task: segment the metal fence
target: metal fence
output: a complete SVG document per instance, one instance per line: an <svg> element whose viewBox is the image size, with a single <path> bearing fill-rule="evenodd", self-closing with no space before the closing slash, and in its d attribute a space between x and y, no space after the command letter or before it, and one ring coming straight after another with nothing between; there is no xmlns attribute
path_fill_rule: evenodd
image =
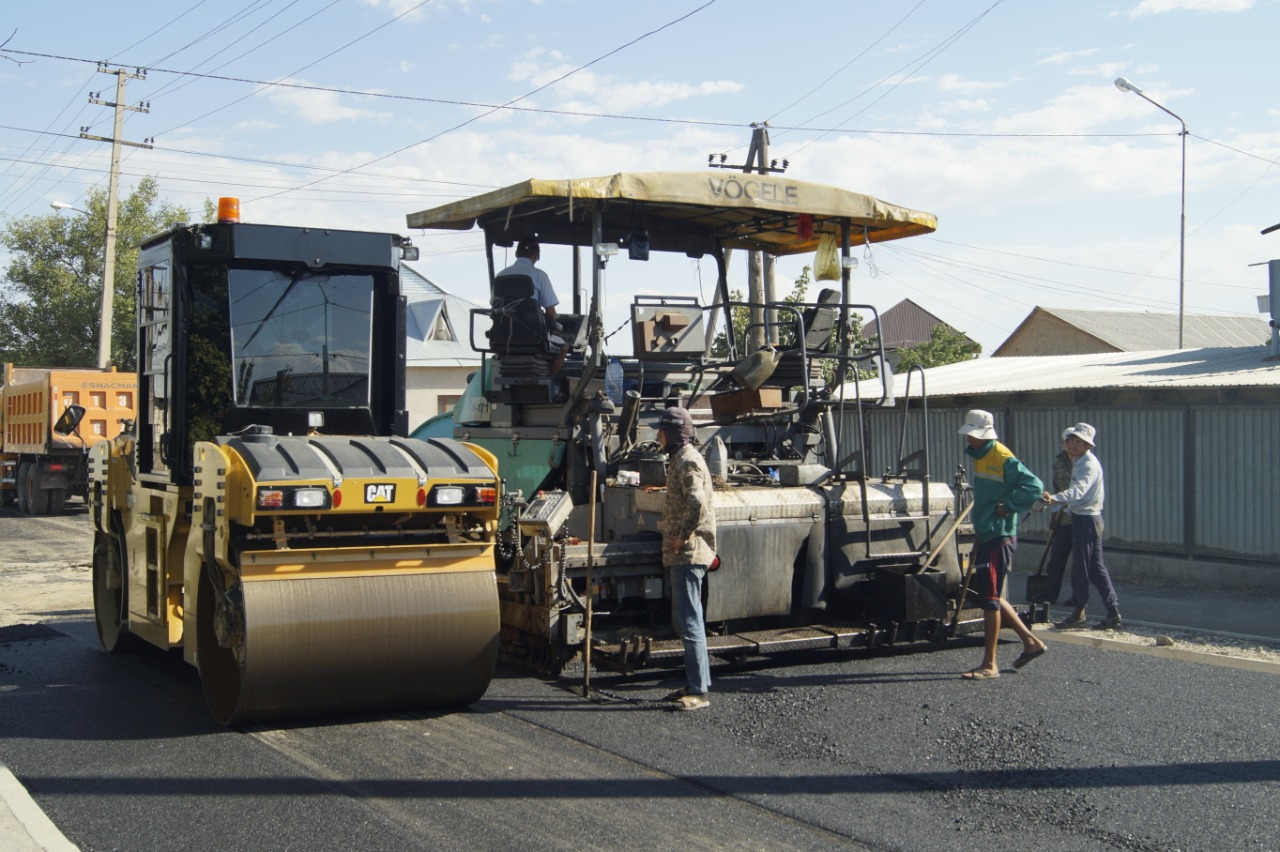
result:
<svg viewBox="0 0 1280 852"><path fill-rule="evenodd" d="M1000 438L1048 486L1063 429L1082 420L1097 428L1097 455L1105 470L1106 499L1105 516L1107 546L1163 554L1280 562L1280 495L1270 485L1280 467L1280 408L1258 406L1027 406L991 408ZM897 467L900 443L907 453L926 448L931 480L951 483L957 465L963 465L968 479L972 482L972 466L957 431L966 413L962 408L930 408L927 448L923 414L914 401L903 441L903 409L880 409L864 412L870 474L876 475ZM857 446L856 416L848 409L839 423L842 456ZM1020 535L1042 541L1047 531L1047 515L1036 514L1020 525Z"/></svg>

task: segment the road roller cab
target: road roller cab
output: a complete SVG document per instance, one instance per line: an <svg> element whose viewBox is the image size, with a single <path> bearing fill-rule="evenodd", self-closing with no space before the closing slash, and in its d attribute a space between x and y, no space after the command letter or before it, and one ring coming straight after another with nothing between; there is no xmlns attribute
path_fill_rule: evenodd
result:
<svg viewBox="0 0 1280 852"><path fill-rule="evenodd" d="M104 648L119 652L142 640L162 648L181 646L186 660L198 667L209 709L220 722L390 706L452 706L473 702L487 689L496 658L499 623L493 556L500 498L496 459L486 450L454 440L405 438L403 305L398 266L413 247L396 235L225 222L175 228L145 243L140 252L137 296L138 418L118 440L96 446L91 460L91 510L96 530L93 575L96 620Z"/></svg>

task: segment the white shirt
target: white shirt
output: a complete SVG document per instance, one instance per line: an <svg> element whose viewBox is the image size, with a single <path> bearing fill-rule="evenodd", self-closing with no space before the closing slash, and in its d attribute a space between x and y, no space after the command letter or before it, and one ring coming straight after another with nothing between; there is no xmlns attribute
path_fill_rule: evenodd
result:
<svg viewBox="0 0 1280 852"><path fill-rule="evenodd" d="M520 257L510 266L498 273L497 277L509 275L526 275L532 279L534 287L534 298L543 309L557 306L559 302L549 277L546 273L535 266L531 259Z"/></svg>
<svg viewBox="0 0 1280 852"><path fill-rule="evenodd" d="M1104 483L1102 466L1091 451L1086 451L1073 464L1071 484L1064 490L1051 496L1055 503L1065 503L1073 515L1102 515L1104 501Z"/></svg>

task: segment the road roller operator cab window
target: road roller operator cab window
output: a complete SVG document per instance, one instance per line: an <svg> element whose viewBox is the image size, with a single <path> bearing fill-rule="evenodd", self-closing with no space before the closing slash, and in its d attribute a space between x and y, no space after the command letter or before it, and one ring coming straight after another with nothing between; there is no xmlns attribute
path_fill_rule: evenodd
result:
<svg viewBox="0 0 1280 852"><path fill-rule="evenodd" d="M394 235L238 224L181 227L144 245L139 264L139 365L138 474L155 480L186 484L192 480L191 459L195 443L235 434L250 426L269 427L275 435L303 435L317 428L330 435L376 435L405 434L403 306L398 273L402 240Z"/></svg>
<svg viewBox="0 0 1280 852"><path fill-rule="evenodd" d="M278 270L231 270L228 292L235 405L302 408L368 405L369 401L373 277L368 275L286 274Z"/></svg>

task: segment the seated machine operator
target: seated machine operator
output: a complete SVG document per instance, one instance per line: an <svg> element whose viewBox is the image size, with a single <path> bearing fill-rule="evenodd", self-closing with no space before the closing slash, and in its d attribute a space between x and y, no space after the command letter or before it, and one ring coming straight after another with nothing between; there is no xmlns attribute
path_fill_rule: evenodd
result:
<svg viewBox="0 0 1280 852"><path fill-rule="evenodd" d="M524 238L518 241L516 249L516 261L495 276L522 275L527 276L532 280L534 287L533 298L544 311L548 329L554 340L561 340L556 332L560 329L556 323L558 299L548 274L535 266L540 258L540 244L535 238ZM565 342L559 353L552 362L549 368L549 375L553 376L557 374L564 363L569 347Z"/></svg>
<svg viewBox="0 0 1280 852"><path fill-rule="evenodd" d="M540 246L536 239L526 238L517 242L516 261L510 266L498 273L496 277L511 275L527 275L534 283L534 298L546 313L548 328L552 325L557 315L556 307L559 302L548 274L534 266L540 258Z"/></svg>

